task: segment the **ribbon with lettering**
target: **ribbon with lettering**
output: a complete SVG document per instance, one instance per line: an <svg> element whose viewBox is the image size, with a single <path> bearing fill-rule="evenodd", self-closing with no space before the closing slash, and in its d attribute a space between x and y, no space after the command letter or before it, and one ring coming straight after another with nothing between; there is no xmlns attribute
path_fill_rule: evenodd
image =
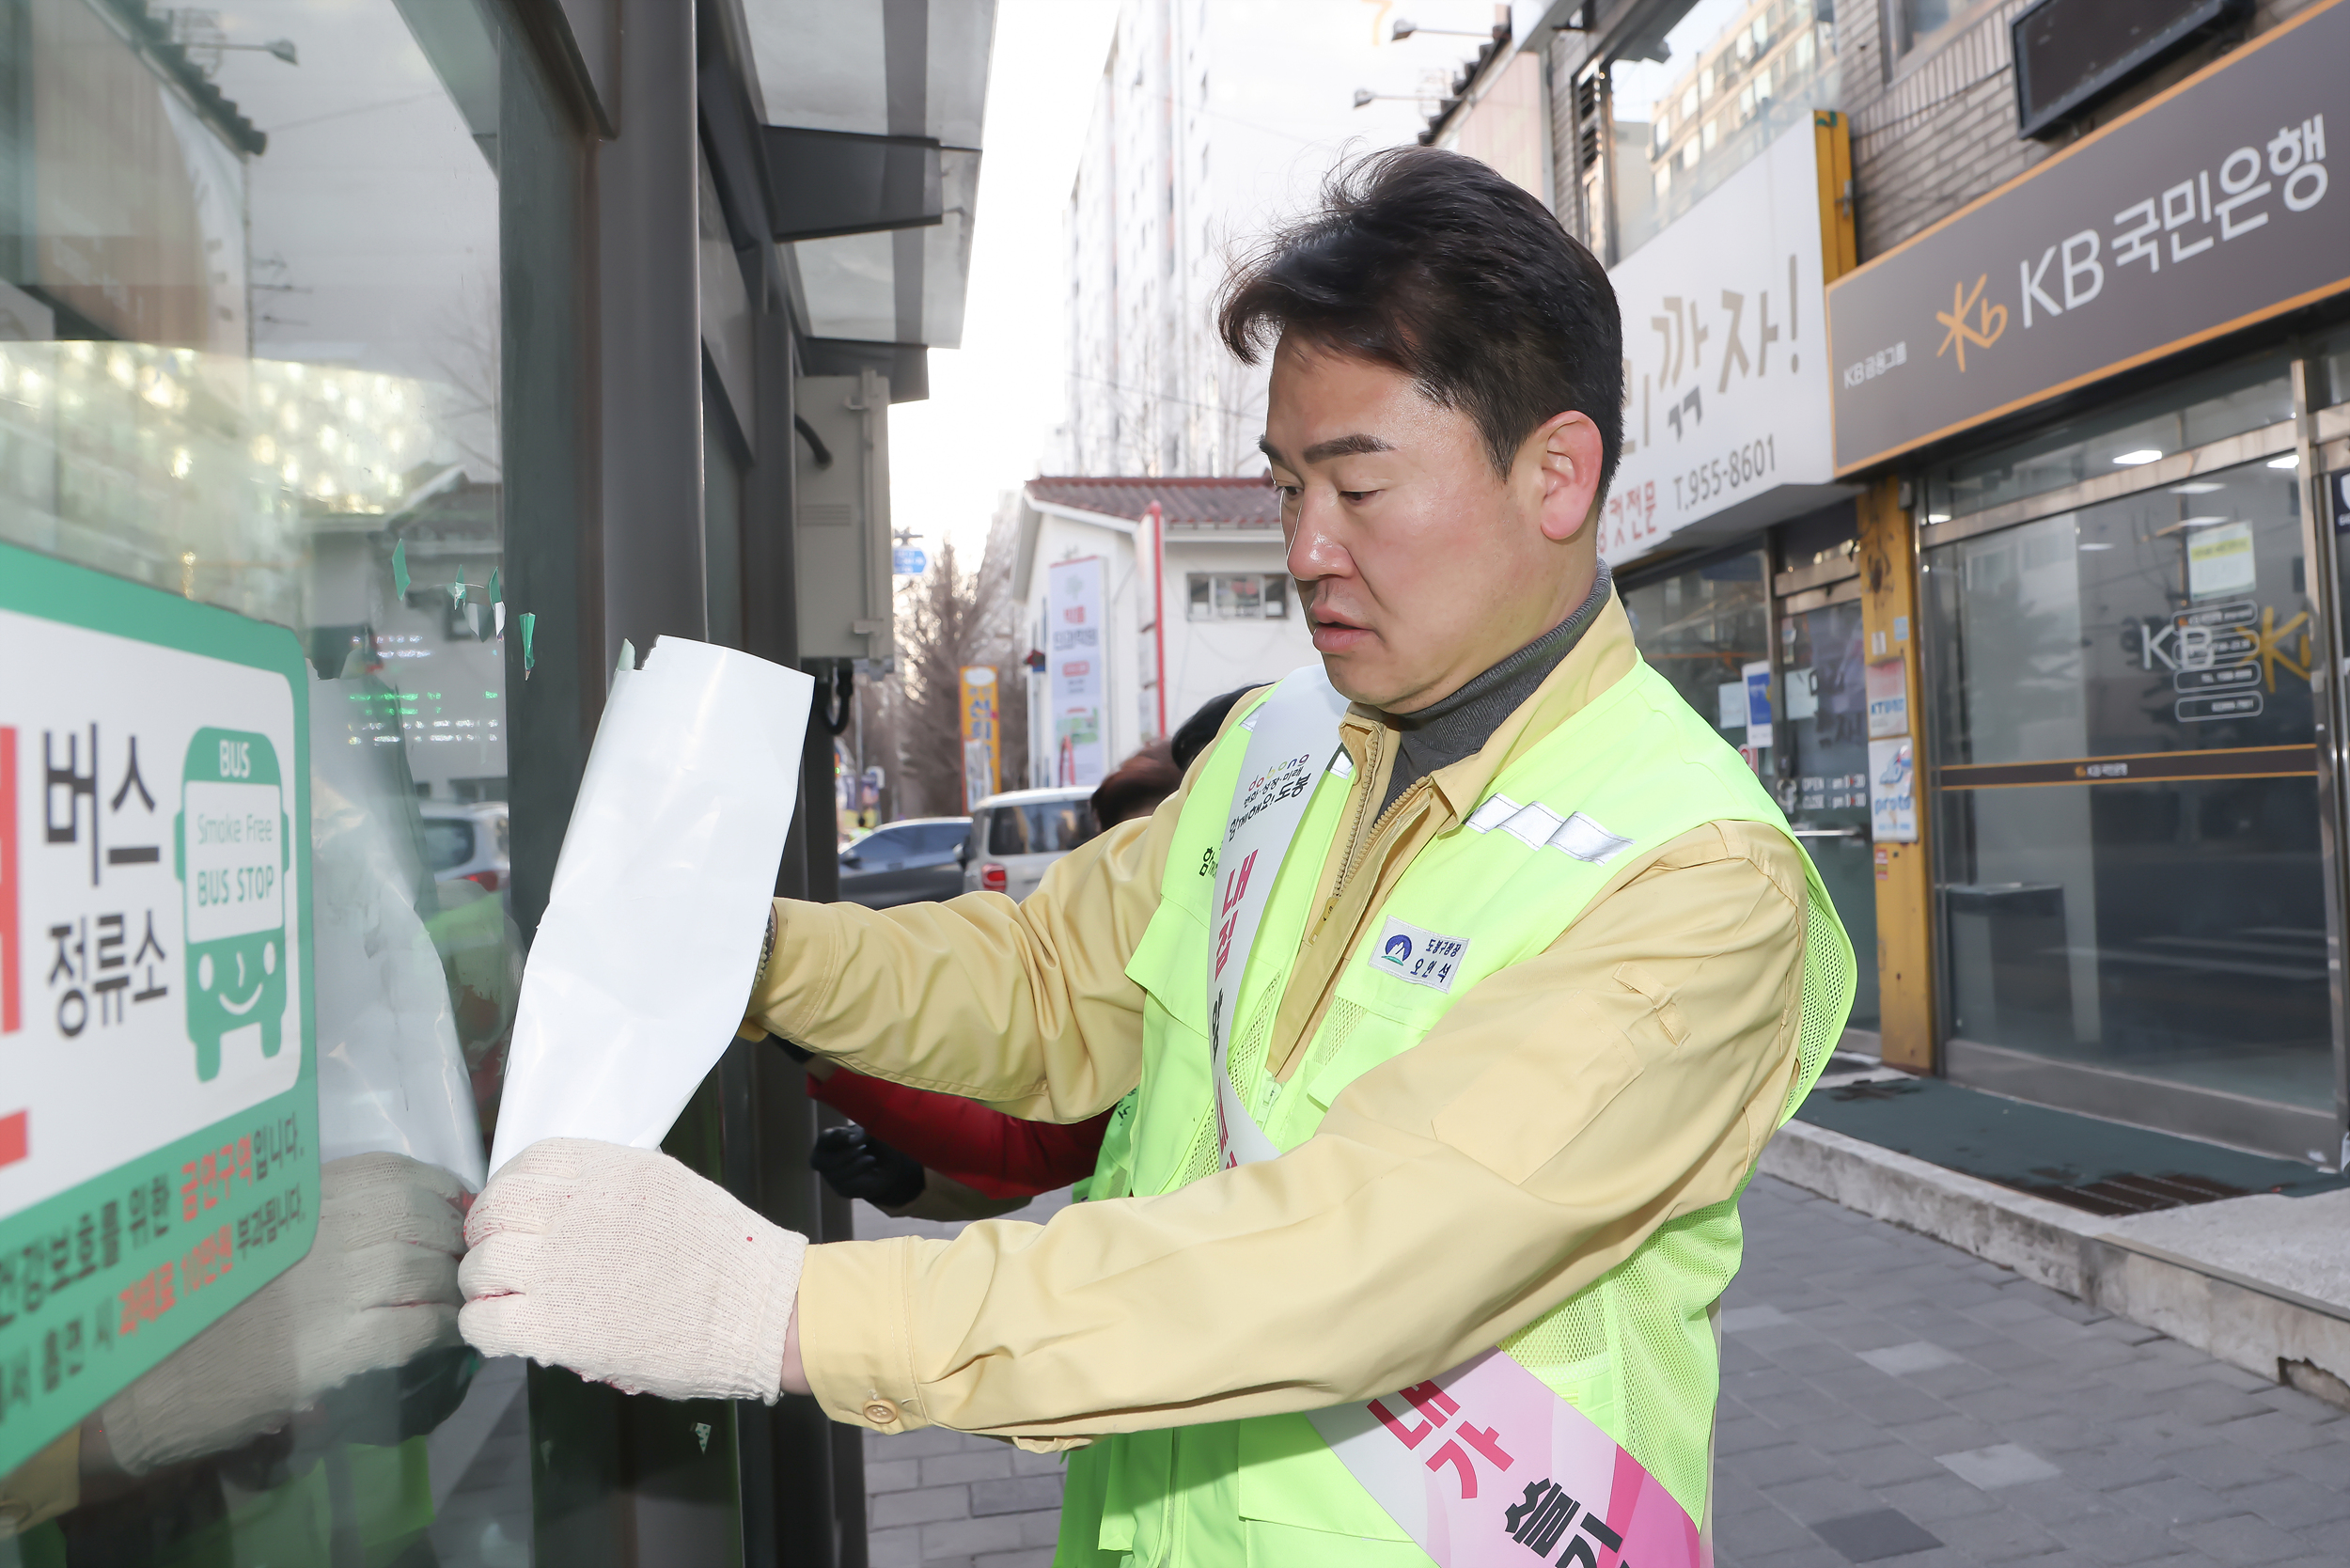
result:
<svg viewBox="0 0 2350 1568"><path fill-rule="evenodd" d="M1710 1560L1696 1522L1656 1479L1594 1423L1504 1352L1494 1348L1429 1381L1378 1399L1309 1412L1308 1419L1353 1477L1410 1538L1444 1568L1529 1568L1528 1551L1541 1561L1594 1568L1702 1568Z"/></svg>
<svg viewBox="0 0 2350 1568"><path fill-rule="evenodd" d="M1317 776L1317 760L1330 756L1347 703L1318 663L1293 671L1241 723L1250 733L1217 858L1215 899L1209 915L1215 933L1206 983L1220 1144L1225 1168L1279 1153L1239 1101L1229 1072L1230 1039L1243 975L1277 871L1304 817Z"/></svg>

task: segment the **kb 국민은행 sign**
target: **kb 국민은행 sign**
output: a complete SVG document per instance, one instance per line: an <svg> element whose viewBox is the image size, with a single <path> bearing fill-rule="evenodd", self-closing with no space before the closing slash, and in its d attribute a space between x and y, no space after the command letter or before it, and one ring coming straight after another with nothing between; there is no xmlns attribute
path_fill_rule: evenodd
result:
<svg viewBox="0 0 2350 1568"><path fill-rule="evenodd" d="M1828 286L1836 469L1845 475L2014 410L2350 287L2350 191L2331 192L2332 149L2350 131L2350 5L2336 1L2280 25L2161 97L2052 157L2013 183Z"/></svg>
<svg viewBox="0 0 2350 1568"><path fill-rule="evenodd" d="M301 1258L315 1232L319 1169L308 921L309 830L306 669L290 632L0 545L0 1472L3 1476Z"/></svg>

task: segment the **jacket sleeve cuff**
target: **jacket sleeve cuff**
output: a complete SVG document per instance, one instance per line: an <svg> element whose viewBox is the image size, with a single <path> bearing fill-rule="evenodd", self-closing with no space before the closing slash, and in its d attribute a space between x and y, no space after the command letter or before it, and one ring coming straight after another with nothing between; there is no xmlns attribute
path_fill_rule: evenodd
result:
<svg viewBox="0 0 2350 1568"><path fill-rule="evenodd" d="M923 1247L942 1245L913 1236L875 1241L833 1243L807 1248L797 1297L802 1363L811 1392L830 1419L889 1435L932 1425L914 1381L908 1312L916 1254Z"/></svg>
<svg viewBox="0 0 2350 1568"><path fill-rule="evenodd" d="M802 1043L838 980L842 944L837 921L825 917L825 906L779 898L774 902L775 939L756 978L746 1012L744 1032L758 1028Z"/></svg>
<svg viewBox="0 0 2350 1568"><path fill-rule="evenodd" d="M12 1474L0 1478L0 1543L78 1507L82 1430L78 1425L22 1464Z"/></svg>

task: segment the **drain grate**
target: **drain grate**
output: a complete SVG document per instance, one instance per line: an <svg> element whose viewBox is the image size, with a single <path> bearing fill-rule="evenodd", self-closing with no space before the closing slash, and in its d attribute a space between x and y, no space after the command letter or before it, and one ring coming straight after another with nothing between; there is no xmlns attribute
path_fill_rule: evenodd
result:
<svg viewBox="0 0 2350 1568"><path fill-rule="evenodd" d="M2248 1190L2192 1173L2173 1172L2154 1175L2124 1173L2088 1183L2078 1183L2076 1174L2060 1168L2036 1168L2029 1174L2044 1180L2029 1184L2013 1184L2019 1190L2101 1216L2115 1217L2248 1196Z"/></svg>
<svg viewBox="0 0 2350 1568"><path fill-rule="evenodd" d="M1846 1104L1868 1101L1889 1101L1919 1091L1920 1082L1916 1079L1895 1079L1891 1080L1866 1080L1831 1087L1825 1091L1828 1098L1838 1103Z"/></svg>

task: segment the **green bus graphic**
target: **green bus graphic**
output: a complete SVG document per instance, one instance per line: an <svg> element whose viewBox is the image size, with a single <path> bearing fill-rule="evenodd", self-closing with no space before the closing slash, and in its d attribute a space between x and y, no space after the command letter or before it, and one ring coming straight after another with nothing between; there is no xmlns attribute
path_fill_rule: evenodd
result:
<svg viewBox="0 0 2350 1568"><path fill-rule="evenodd" d="M288 1001L285 876L291 862L290 823L284 809L283 783L274 748L263 734L202 728L190 742L183 769L181 810L175 822L174 870L183 884L188 1029L196 1050L197 1076L207 1082L219 1074L223 1036L258 1024L263 1055L274 1058L280 1049Z"/></svg>

